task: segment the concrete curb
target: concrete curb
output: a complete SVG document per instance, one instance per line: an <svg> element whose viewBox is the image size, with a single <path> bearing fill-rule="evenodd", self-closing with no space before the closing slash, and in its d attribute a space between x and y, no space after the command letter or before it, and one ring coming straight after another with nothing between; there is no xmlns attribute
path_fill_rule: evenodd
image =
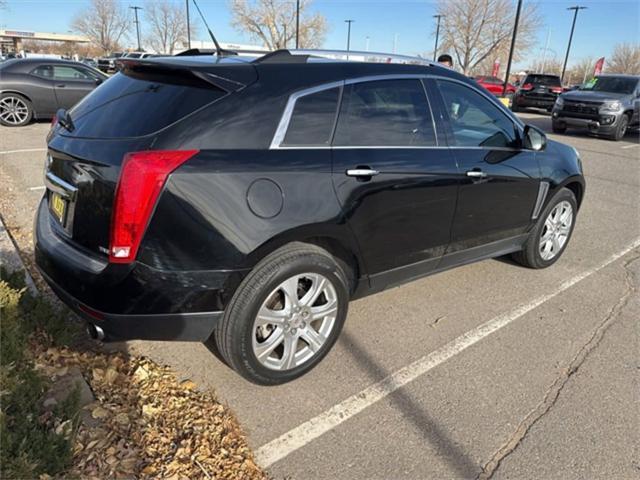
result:
<svg viewBox="0 0 640 480"><path fill-rule="evenodd" d="M25 266L18 252L17 246L13 240L1 217L0 218L0 265L11 271L24 271L25 282L30 291L34 294L38 292L37 288L31 276Z"/></svg>

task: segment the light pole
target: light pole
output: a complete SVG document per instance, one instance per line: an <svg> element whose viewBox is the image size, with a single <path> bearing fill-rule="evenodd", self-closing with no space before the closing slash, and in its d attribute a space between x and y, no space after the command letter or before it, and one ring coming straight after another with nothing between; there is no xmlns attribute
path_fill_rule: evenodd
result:
<svg viewBox="0 0 640 480"><path fill-rule="evenodd" d="M299 47L299 30L300 10L300 0L296 0L296 41L295 45L297 50Z"/></svg>
<svg viewBox="0 0 640 480"><path fill-rule="evenodd" d="M188 49L191 49L190 27L190 22L189 1L191 0L185 0L186 6L186 13L187 33L187 39Z"/></svg>
<svg viewBox="0 0 640 480"><path fill-rule="evenodd" d="M348 19L344 22L348 24L347 44L347 48L346 49L348 53L350 49L350 40L351 24L356 20Z"/></svg>
<svg viewBox="0 0 640 480"><path fill-rule="evenodd" d="M563 67L561 77L561 84L564 80L564 77L568 60L573 36L576 22L577 16L579 10L585 9L588 7L575 5L575 6L567 8L567 10L574 10L574 15L570 35Z"/></svg>
<svg viewBox="0 0 640 480"><path fill-rule="evenodd" d="M510 49L504 83L502 94L503 97L506 96L507 89L509 81L509 77L512 63L513 55L515 47L519 20L522 6L522 0L518 0L517 8L516 13L513 31Z"/></svg>
<svg viewBox="0 0 640 480"><path fill-rule="evenodd" d="M435 62L436 58L438 45L439 36L440 24L441 19L444 15L436 14L438 15L433 15L433 18L437 18L437 27L435 41L434 52L433 59Z"/></svg>
<svg viewBox="0 0 640 480"><path fill-rule="evenodd" d="M141 51L140 34L138 16L138 10L141 10L142 8L138 6L131 6L130 8L134 10L135 17L135 21L134 22L136 25L137 39L138 51Z"/></svg>

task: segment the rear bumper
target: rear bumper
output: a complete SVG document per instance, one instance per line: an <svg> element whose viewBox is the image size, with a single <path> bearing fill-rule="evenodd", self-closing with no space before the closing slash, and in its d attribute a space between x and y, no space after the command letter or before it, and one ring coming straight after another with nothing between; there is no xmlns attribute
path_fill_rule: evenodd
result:
<svg viewBox="0 0 640 480"><path fill-rule="evenodd" d="M223 316L223 312L182 313L168 314L130 314L110 314L93 309L72 296L40 269L41 273L51 288L61 300L79 316L89 323L100 327L105 332L105 341L129 340L133 339L154 340L199 341L203 342L210 337L217 323Z"/></svg>
<svg viewBox="0 0 640 480"><path fill-rule="evenodd" d="M190 340L202 341L207 339L222 316L225 306L243 276L243 271L170 271L156 270L137 262L130 265L109 264L104 258L84 251L67 241L58 233L49 213L46 199L42 200L35 221L34 239L36 263L43 276L54 291L66 304L84 319L101 327L108 336L121 339Z"/></svg>
<svg viewBox="0 0 640 480"><path fill-rule="evenodd" d="M553 107L555 103L556 97L550 97L546 98L540 97L533 97L520 94L517 94L514 98L513 102L518 106L523 107L543 108L547 109Z"/></svg>

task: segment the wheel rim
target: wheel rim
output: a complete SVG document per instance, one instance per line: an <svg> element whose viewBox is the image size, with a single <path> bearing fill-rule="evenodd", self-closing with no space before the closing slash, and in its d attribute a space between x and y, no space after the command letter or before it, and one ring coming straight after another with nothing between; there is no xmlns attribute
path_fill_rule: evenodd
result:
<svg viewBox="0 0 640 480"><path fill-rule="evenodd" d="M565 245L571 230L573 219L573 210L571 204L567 201L562 201L553 208L545 221L542 232L539 244L539 253L543 260L547 261L556 257Z"/></svg>
<svg viewBox="0 0 640 480"><path fill-rule="evenodd" d="M620 136L623 137L626 133L627 127L628 125L628 121L625 116L623 119L621 119L622 124L620 130Z"/></svg>
<svg viewBox="0 0 640 480"><path fill-rule="evenodd" d="M327 341L334 326L338 311L338 299L335 287L327 277L316 273L305 273L289 277L270 293L262 304L254 321L252 332L252 346L254 355L261 364L269 369L281 371L293 369L307 362L316 355Z"/></svg>
<svg viewBox="0 0 640 480"><path fill-rule="evenodd" d="M27 105L20 97L9 96L0 99L0 117L3 121L12 125L18 125L26 121L29 113Z"/></svg>

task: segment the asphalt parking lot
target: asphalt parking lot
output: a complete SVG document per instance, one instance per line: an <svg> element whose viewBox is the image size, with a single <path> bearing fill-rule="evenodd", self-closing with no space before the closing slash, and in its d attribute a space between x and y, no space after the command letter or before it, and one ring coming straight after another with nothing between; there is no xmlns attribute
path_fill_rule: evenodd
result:
<svg viewBox="0 0 640 480"><path fill-rule="evenodd" d="M129 342L122 347L173 367L182 376L212 389L237 412L261 463L277 478L396 478L419 479L480 478L591 478L628 479L640 476L640 380L640 294L640 139L637 132L628 133L624 141L614 142L571 132L548 137L573 145L581 154L588 186L571 243L561 260L548 270L531 271L504 259L488 260L429 277L352 303L344 331L334 350L308 375L284 386L265 388L248 383L223 364L204 343ZM27 257L30 252L30 233L35 208L43 192L42 179L47 122L16 129L0 127L0 213ZM550 132L549 115L522 113L523 119Z"/></svg>

